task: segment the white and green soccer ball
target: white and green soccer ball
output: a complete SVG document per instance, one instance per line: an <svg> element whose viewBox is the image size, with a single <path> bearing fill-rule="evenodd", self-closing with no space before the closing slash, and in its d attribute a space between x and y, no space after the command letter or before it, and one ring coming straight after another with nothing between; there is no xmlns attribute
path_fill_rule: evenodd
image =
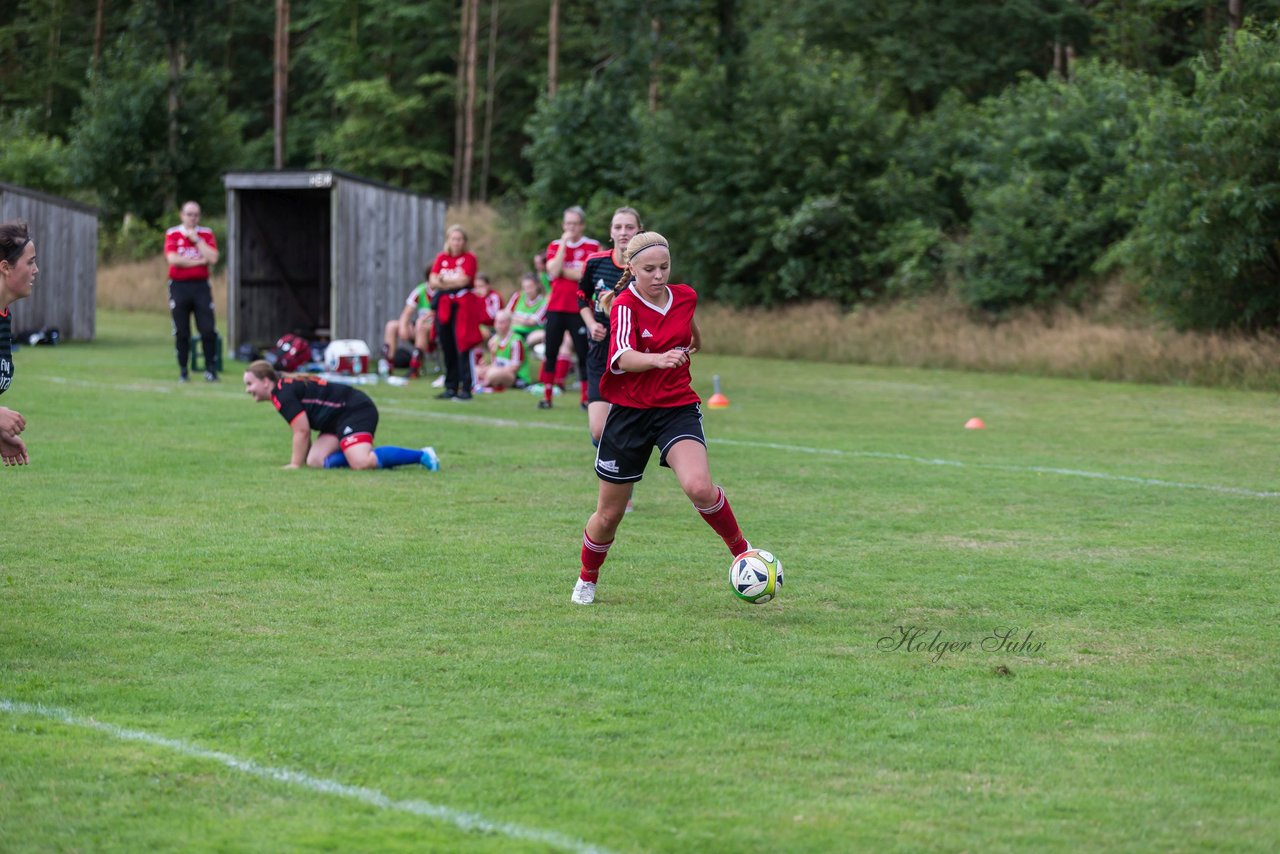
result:
<svg viewBox="0 0 1280 854"><path fill-rule="evenodd" d="M731 564L729 576L731 586L736 596L745 601L754 604L762 604L771 600L780 593L784 581L782 563L771 552L761 549L751 549L737 556Z"/></svg>

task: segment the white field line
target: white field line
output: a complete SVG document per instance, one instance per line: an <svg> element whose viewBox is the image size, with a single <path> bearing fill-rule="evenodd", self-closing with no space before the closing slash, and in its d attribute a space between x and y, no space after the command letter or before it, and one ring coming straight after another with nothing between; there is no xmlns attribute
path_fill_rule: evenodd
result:
<svg viewBox="0 0 1280 854"><path fill-rule="evenodd" d="M95 730L120 740L135 742L168 749L188 757L214 762L249 775L278 782L317 793L347 798L386 810L405 813L437 820L467 832L498 835L516 840L551 846L556 849L584 854L610 854L607 850L553 831L546 831L513 823L490 820L480 815L420 800L396 800L374 789L349 785L287 769L261 765L255 762L142 731L132 730L74 715L63 709L0 699L0 710L11 714L40 716L66 725Z"/></svg>
<svg viewBox="0 0 1280 854"><path fill-rule="evenodd" d="M833 449L760 441L708 438L709 443L733 446L828 456L907 462L914 464L1034 474L1044 474L1081 478L1159 488L1206 491L1222 494L1265 499L1280 498L1280 491L1260 491L1238 487L1140 477L1058 467L972 462L920 457L900 453ZM581 427L552 423L420 410L394 406L409 401L393 398L384 398L384 403L392 403L393 407L379 406L380 412L416 418L444 420L495 427L579 432L586 433L585 422ZM172 390L168 387L138 384L116 384L48 377L50 381L66 384L123 391L148 391L168 393Z"/></svg>

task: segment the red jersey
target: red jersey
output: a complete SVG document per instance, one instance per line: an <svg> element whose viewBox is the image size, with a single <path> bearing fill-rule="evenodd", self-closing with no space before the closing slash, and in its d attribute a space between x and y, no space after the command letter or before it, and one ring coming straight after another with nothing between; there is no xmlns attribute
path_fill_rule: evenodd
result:
<svg viewBox="0 0 1280 854"><path fill-rule="evenodd" d="M488 293L483 297L476 296L482 301L484 307L483 310L482 324L490 326L494 324L497 312L503 308L503 301L501 295L491 288Z"/></svg>
<svg viewBox="0 0 1280 854"><path fill-rule="evenodd" d="M166 231L164 249L166 255L176 252L186 258L201 258L194 242L187 238L182 226L174 226ZM178 281L203 280L209 278L209 267L205 264L199 266L179 267L170 265L168 269L169 280ZM217 248L216 239L212 230L202 225L196 228L198 236L213 248Z"/></svg>
<svg viewBox="0 0 1280 854"><path fill-rule="evenodd" d="M451 291L462 287L470 288L474 283L478 267L476 257L471 252L465 252L457 256L450 255L446 252L441 252L436 257L431 268L431 274L440 274L440 291ZM460 281L465 275L467 282L464 286Z"/></svg>
<svg viewBox="0 0 1280 854"><path fill-rule="evenodd" d="M701 402L692 388L689 363L674 369L655 369L639 372L626 372L616 366L619 356L628 349L643 353L665 352L678 347L690 347L692 340L692 326L697 300L696 292L686 284L667 285L669 297L665 306L660 307L643 299L633 282L615 298L610 312L611 334L609 340L608 369L600 380L601 395L607 402L634 408L668 408Z"/></svg>
<svg viewBox="0 0 1280 854"><path fill-rule="evenodd" d="M552 280L548 307L549 311L578 313L578 282L563 276L563 272L569 270L582 270L588 257L600 251L600 244L593 239L584 236L575 244L568 244L563 261L562 275ZM559 251L560 240L551 241L547 249L547 259L553 259Z"/></svg>

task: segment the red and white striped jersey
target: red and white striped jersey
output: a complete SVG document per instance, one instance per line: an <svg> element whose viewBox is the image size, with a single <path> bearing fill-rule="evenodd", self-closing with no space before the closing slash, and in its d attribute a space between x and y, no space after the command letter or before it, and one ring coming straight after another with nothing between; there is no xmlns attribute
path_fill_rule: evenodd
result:
<svg viewBox="0 0 1280 854"><path fill-rule="evenodd" d="M697 302L696 292L686 284L667 285L668 298L664 307L649 302L640 295L633 282L614 299L610 314L611 328L608 359L609 370L601 377L601 396L610 403L636 408L667 408L701 402L691 386L690 369L688 363L678 368L626 373L617 366L618 357L628 349L643 353L659 353L691 345L693 320Z"/></svg>

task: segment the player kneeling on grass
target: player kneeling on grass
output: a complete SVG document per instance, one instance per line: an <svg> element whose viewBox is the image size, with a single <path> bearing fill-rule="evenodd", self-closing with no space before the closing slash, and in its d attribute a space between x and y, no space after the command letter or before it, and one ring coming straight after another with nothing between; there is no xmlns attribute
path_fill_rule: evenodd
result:
<svg viewBox="0 0 1280 854"><path fill-rule="evenodd" d="M653 447L660 450L660 464L673 470L685 494L735 557L750 549L724 493L711 479L698 395L691 389L690 359L702 342L694 316L698 295L687 284L668 284L671 261L667 240L655 232L639 232L629 240L624 266L610 311L610 331L606 370L600 380L600 394L611 404L603 426L594 469L600 481L597 506L584 531L580 573L570 601L586 606L594 602L598 575L626 509L634 483L642 478Z"/></svg>
<svg viewBox="0 0 1280 854"><path fill-rule="evenodd" d="M366 394L350 386L302 376L279 375L265 359L250 364L243 377L247 393L257 402L270 400L293 430L292 457L286 468L312 467L370 469L419 464L432 471L438 470L438 458L433 448L411 449L390 446L372 447L379 416L376 406ZM310 439L313 429L319 433L314 442Z"/></svg>

